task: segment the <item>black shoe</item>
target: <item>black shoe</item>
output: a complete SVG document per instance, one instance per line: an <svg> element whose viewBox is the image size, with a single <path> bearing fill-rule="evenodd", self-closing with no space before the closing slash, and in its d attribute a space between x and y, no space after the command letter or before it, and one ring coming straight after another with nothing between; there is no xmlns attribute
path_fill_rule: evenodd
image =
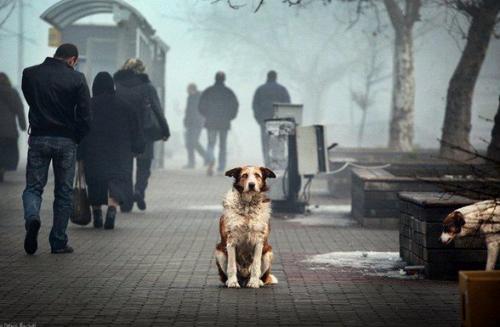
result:
<svg viewBox="0 0 500 327"><path fill-rule="evenodd" d="M40 221L38 220L32 220L27 223L26 224L26 230L27 230L25 239L24 244L24 248L27 254L32 255L36 252L38 244L37 245L37 240L38 232L40 228Z"/></svg>
<svg viewBox="0 0 500 327"><path fill-rule="evenodd" d="M60 254L73 253L74 251L74 249L70 246L66 245L64 248L58 249L52 249L51 252L53 254Z"/></svg>
<svg viewBox="0 0 500 327"><path fill-rule="evenodd" d="M112 207L110 206L107 211L104 225L104 229L114 229L116 215L117 211L116 207Z"/></svg>
<svg viewBox="0 0 500 327"><path fill-rule="evenodd" d="M131 212L133 208L133 202L134 204L133 200L131 203L122 203L124 204L120 205L120 209L122 213L127 213Z"/></svg>
<svg viewBox="0 0 500 327"><path fill-rule="evenodd" d="M136 193L134 196L134 199L136 203L138 208L143 211L146 210L146 203L143 196L139 195L141 194Z"/></svg>
<svg viewBox="0 0 500 327"><path fill-rule="evenodd" d="M92 210L93 214L93 224L94 228L102 228L103 226L102 210L100 208L98 209L94 209Z"/></svg>

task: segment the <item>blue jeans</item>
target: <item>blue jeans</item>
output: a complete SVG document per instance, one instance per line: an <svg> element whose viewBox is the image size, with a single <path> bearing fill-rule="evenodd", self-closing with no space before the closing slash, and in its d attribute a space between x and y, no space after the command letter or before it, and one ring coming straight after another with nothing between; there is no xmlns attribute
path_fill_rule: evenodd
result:
<svg viewBox="0 0 500 327"><path fill-rule="evenodd" d="M30 136L29 143L28 158L26 172L26 187L22 195L26 227L31 220L40 220L39 214L42 201L42 193L47 182L49 166L52 160L52 163L55 181L53 211L53 225L50 233L49 240L50 245L53 250L64 248L68 242L68 238L66 232L68 221L73 209L73 183L75 172L76 151L77 147L74 141L68 138L41 136L36 137Z"/></svg>
<svg viewBox="0 0 500 327"><path fill-rule="evenodd" d="M217 140L217 134L219 137L219 150L218 171L222 173L225 169L226 161L226 147L228 130L224 130L208 129L207 131L208 141L208 145L206 155L208 164L215 164L215 147Z"/></svg>

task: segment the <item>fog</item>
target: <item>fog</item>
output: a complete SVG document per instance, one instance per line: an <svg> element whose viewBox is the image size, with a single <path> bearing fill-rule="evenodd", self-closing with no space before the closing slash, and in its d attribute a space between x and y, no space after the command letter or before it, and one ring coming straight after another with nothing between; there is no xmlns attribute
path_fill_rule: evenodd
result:
<svg viewBox="0 0 500 327"><path fill-rule="evenodd" d="M328 125L328 139L346 147L358 145L358 134L362 112L351 99L351 90L357 91L363 87L369 56L375 50L381 81L374 86L375 96L367 113L365 133L360 146L370 147L387 145L391 100L392 77L393 32L384 11L378 18L373 14L362 15L356 23L355 6L337 3L323 5L321 1L313 2L304 8L287 6L278 1L267 1L256 14L251 1L237 10L229 8L225 1L159 0L137 1L126 1L140 11L170 48L167 58L166 114L173 135L166 145L171 158L166 160L166 167L179 167L185 160L182 119L187 96L186 86L194 81L201 91L213 83L215 71L226 71L226 83L236 94L240 104L239 113L232 125L228 140L228 166L261 161L259 128L253 117L251 102L255 88L265 81L267 71L274 68L278 73L278 81L289 89L293 103L304 103L305 123L318 123ZM423 8L421 22L417 23L415 31L415 67L416 89L415 120L415 148L436 148L440 137L445 108L448 83L459 59L464 41L455 31L449 18L437 8ZM485 140L489 140L492 123L481 117L492 119L497 109L500 86L500 40L493 37L475 91L473 105L471 143L479 148L486 148ZM58 1L52 0L26 1L24 67L39 63L47 56L52 56L55 49L47 46L49 25L38 18L42 12ZM15 85L19 83L17 72L17 13L13 14L0 31L0 71L6 71ZM110 14L84 18L85 23L112 23Z"/></svg>

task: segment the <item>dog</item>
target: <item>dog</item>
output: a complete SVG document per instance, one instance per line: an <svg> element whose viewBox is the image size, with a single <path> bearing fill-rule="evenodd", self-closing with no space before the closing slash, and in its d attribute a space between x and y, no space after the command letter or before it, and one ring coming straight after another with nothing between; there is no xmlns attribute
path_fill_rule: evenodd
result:
<svg viewBox="0 0 500 327"><path fill-rule="evenodd" d="M487 257L486 270L494 270L499 253L500 243L500 200L487 200L463 207L452 212L443 220L443 231L440 237L441 243L448 244L457 237L472 236L480 233L484 234L487 247Z"/></svg>
<svg viewBox="0 0 500 327"><path fill-rule="evenodd" d="M271 274L271 266L273 258L272 246L268 242L270 231L271 202L264 193L268 190L266 179L276 177L275 173L268 168L252 166L236 167L226 172L225 176L234 178L233 188L226 194L223 203L223 213L219 221L220 243L216 245L215 257L220 279L229 288L238 288L242 287L255 288L279 283L277 278Z"/></svg>

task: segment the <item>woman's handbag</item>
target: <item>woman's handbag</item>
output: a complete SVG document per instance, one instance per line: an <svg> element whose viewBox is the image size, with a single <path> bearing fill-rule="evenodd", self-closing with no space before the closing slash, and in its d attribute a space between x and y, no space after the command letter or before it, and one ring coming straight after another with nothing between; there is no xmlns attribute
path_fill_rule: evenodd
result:
<svg viewBox="0 0 500 327"><path fill-rule="evenodd" d="M158 141L164 139L168 139L170 136L170 132L169 127L167 122L166 124L166 131L163 131L159 120L164 120L165 118L161 116L161 113L156 111L153 107L152 99L148 95L144 99L144 111L145 109L143 126L144 128L144 134L147 140L152 141Z"/></svg>
<svg viewBox="0 0 500 327"><path fill-rule="evenodd" d="M84 226L90 223L91 219L91 211L84 179L83 164L80 162L78 162L77 167L77 171L73 193L73 212L70 217L71 221L75 224Z"/></svg>

